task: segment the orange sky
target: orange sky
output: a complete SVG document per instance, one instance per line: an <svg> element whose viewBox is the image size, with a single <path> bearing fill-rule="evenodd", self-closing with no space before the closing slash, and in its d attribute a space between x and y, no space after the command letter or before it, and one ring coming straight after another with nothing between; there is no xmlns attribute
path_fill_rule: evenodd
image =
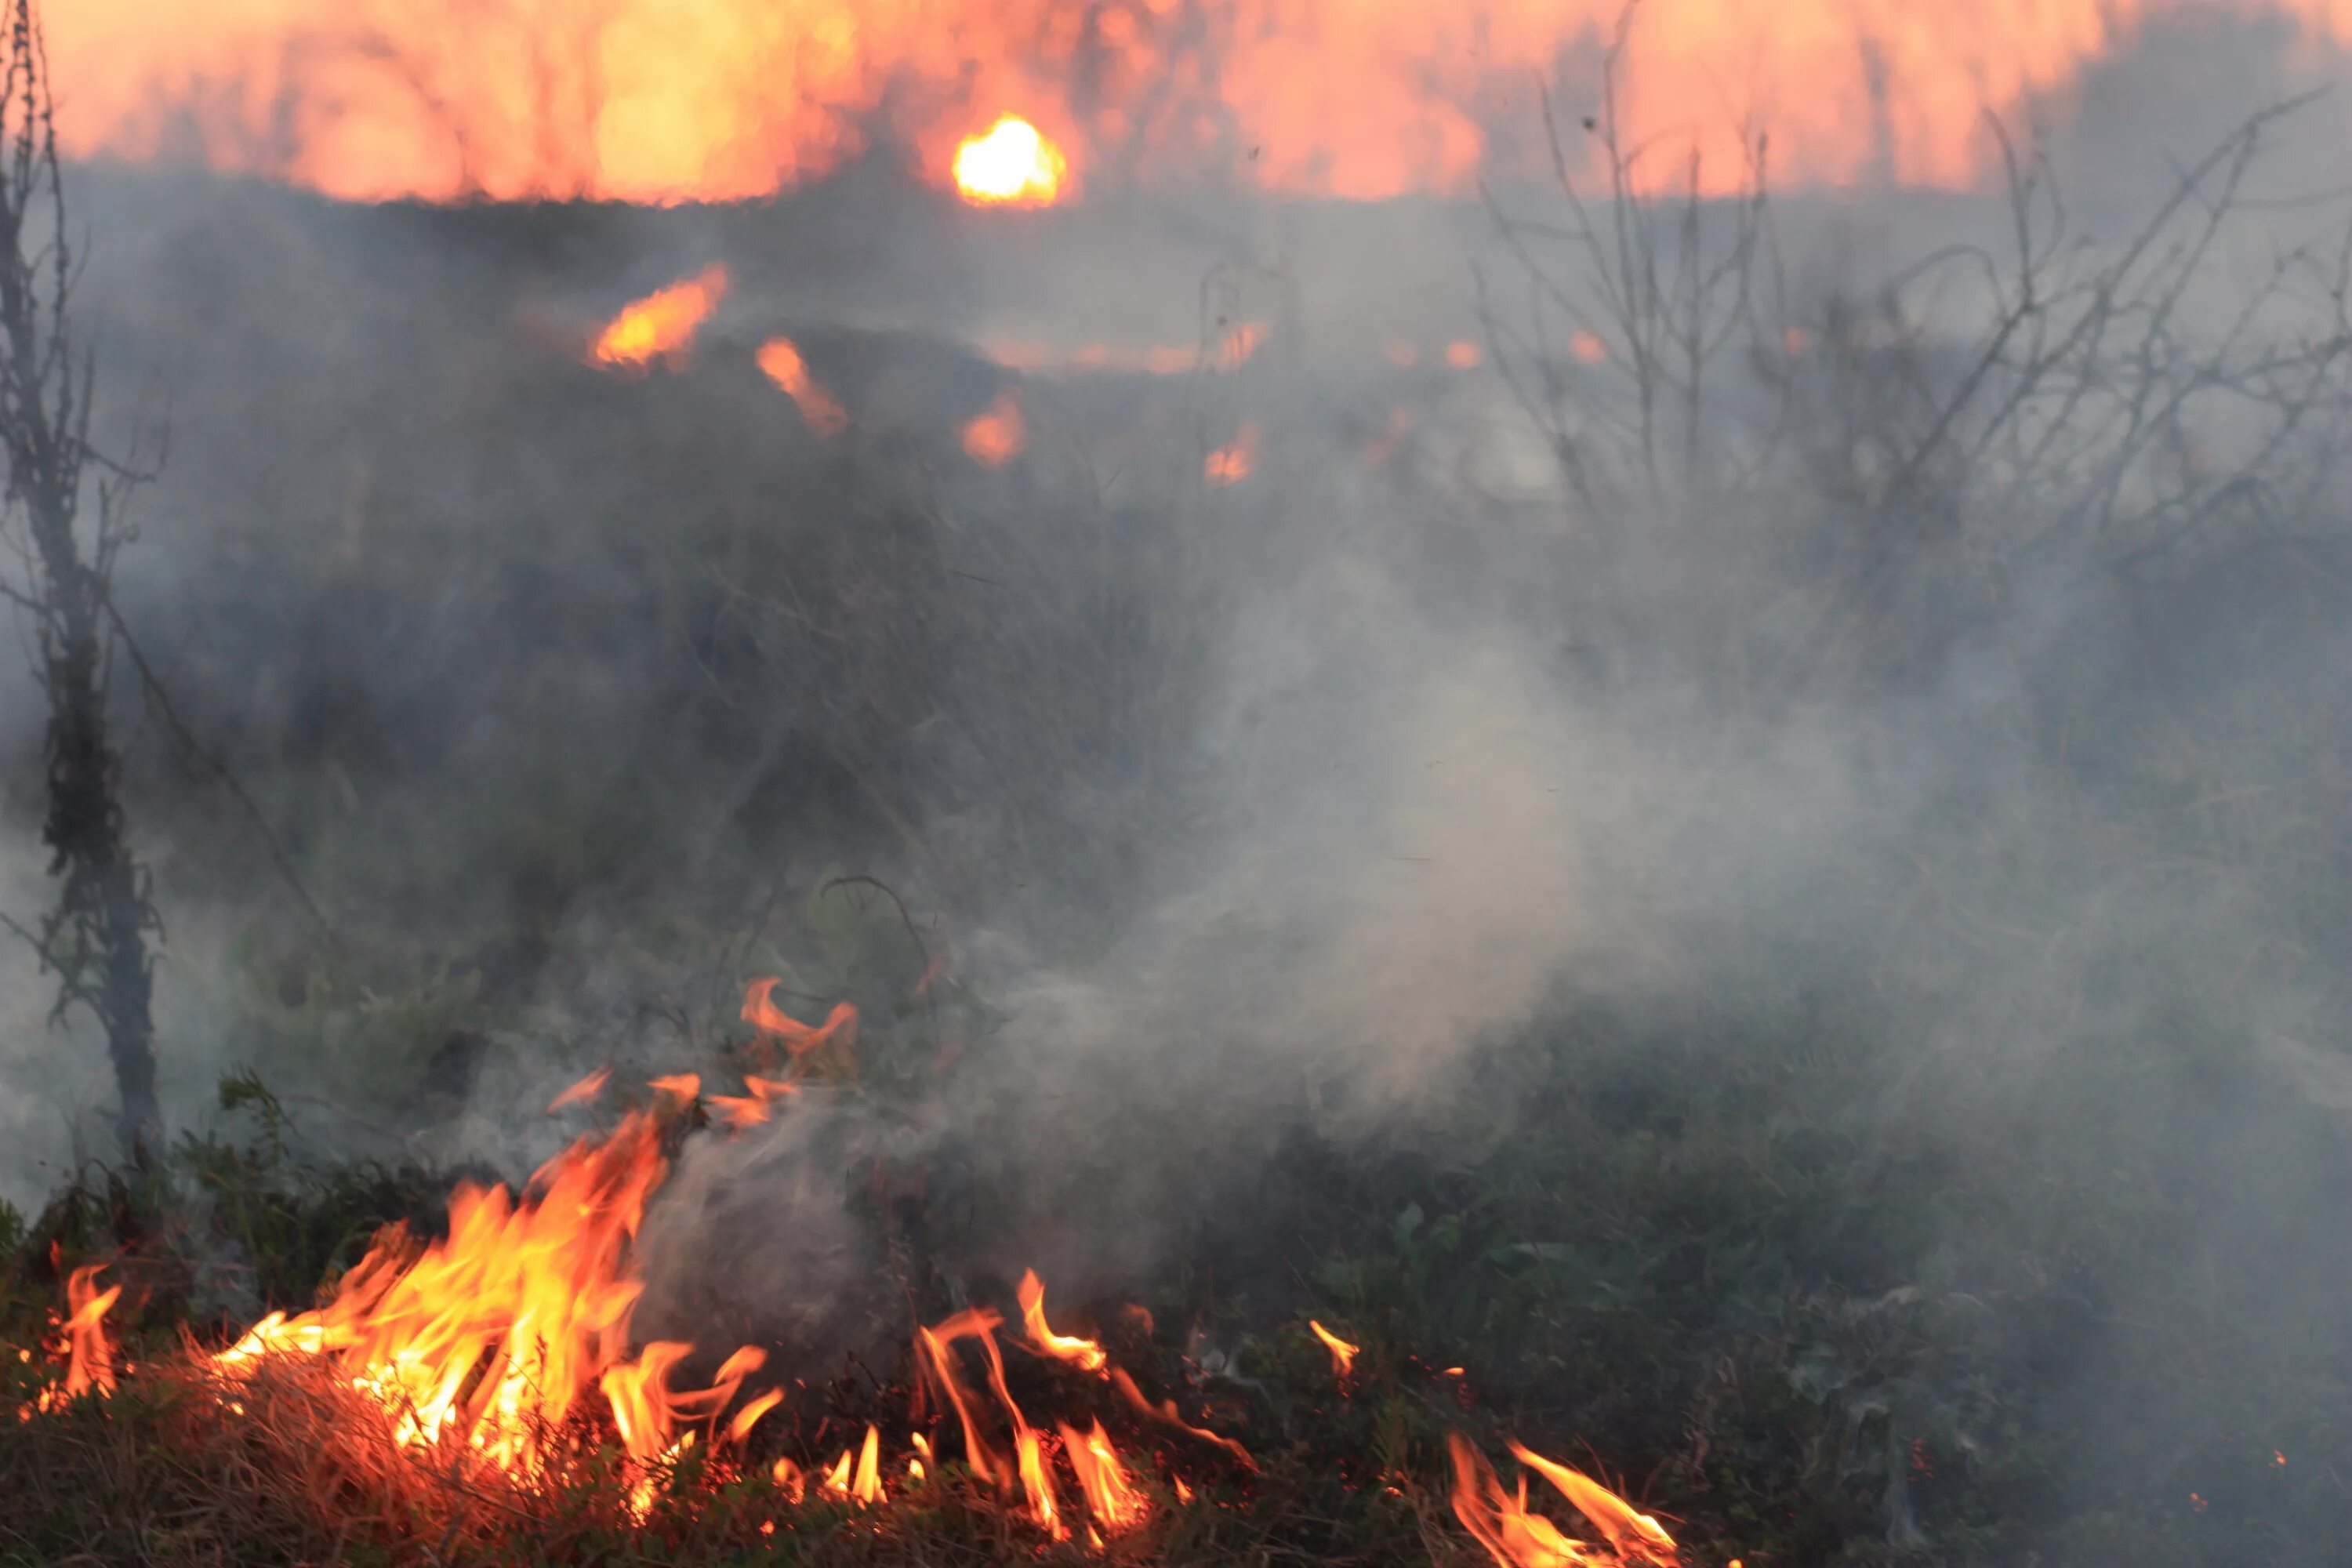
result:
<svg viewBox="0 0 2352 1568"><path fill-rule="evenodd" d="M1115 0L1084 7L1061 0L50 0L47 18L66 135L74 150L142 156L164 147L352 195L574 193L649 200L755 195L824 172L855 152L878 107L939 179L959 138L1010 111L1033 120L1065 149L1076 176L1159 178L1234 166L1283 191L1362 197L1464 187L1492 152L1483 126L1533 126L1532 83L1607 35L1621 0ZM1770 126L1776 177L1836 181L1870 172L1885 147L1901 179L1950 184L1979 171L1982 108L2061 87L2154 11L2258 8L2253 0L1650 0L1641 11L1623 80L1626 119L1641 132L1701 137L1714 184L1730 181L1743 112ZM2352 0L2287 0L2313 36L2352 34Z"/></svg>

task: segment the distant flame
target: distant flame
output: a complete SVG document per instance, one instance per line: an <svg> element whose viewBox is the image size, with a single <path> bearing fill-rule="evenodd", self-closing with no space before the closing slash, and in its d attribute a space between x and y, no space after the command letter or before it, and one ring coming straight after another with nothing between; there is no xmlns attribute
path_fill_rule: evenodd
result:
<svg viewBox="0 0 2352 1568"><path fill-rule="evenodd" d="M1044 205L1052 204L1060 194L1068 167L1065 155L1029 121L1010 114L1000 117L987 132L965 139L956 149L952 168L956 186L966 201L978 205Z"/></svg>
<svg viewBox="0 0 2352 1568"><path fill-rule="evenodd" d="M1020 455L1027 444L1026 424L1016 394L1009 387L1001 391L987 410L969 422L962 430L963 451L974 461L987 468L1002 467Z"/></svg>
<svg viewBox="0 0 2352 1568"><path fill-rule="evenodd" d="M1260 428L1255 424L1244 424L1232 442L1207 454L1203 465L1204 477L1211 485L1222 488L1235 485L1251 477L1255 469L1261 437Z"/></svg>
<svg viewBox="0 0 2352 1568"><path fill-rule="evenodd" d="M690 345L696 331L725 296L730 282L725 267L715 264L695 277L672 285L627 306L604 331L591 350L591 356L598 364L619 368L644 368L656 360L680 358Z"/></svg>
<svg viewBox="0 0 2352 1568"><path fill-rule="evenodd" d="M757 353L756 361L763 374L792 398L813 434L831 437L846 430L849 421L845 409L831 393L814 380L796 345L790 338L779 336L766 341Z"/></svg>

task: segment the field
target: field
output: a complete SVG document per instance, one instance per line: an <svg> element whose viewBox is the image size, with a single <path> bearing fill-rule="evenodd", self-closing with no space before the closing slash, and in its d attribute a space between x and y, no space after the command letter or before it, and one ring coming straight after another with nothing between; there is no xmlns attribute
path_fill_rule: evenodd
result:
<svg viewBox="0 0 2352 1568"><path fill-rule="evenodd" d="M2267 123L2185 176L2194 195L2084 259L2029 175L1957 325L1931 287L1765 289L1767 202L1603 211L1632 251L1507 230L1470 324L1401 355L1321 347L1261 279L1204 285L1188 366L1006 365L971 331L824 319L789 238L850 207L350 209L276 191L92 170L102 243L86 296L113 385L169 382L173 441L121 563L120 604L170 709L119 659L127 815L164 913L158 1035L171 1146L142 1168L116 1157L95 1037L47 1032L35 965L12 973L5 1112L28 1153L0 1211L0 1342L40 1341L76 1268L102 1263L125 1372L112 1396L0 1426L0 1563L966 1563L1061 1556L1204 1564L1484 1563L1450 1502L1447 1434L1524 1442L1622 1490L1704 1564L2336 1564L2352 1558L2347 1001L2352 715L2344 700L2346 274L2323 248L2247 284L2231 213ZM556 1435L575 1461L526 1483L390 1447L383 1413L310 1362L274 1369L231 1417L200 1366L268 1310L310 1308L395 1219L437 1236L457 1181L521 1181L576 1135L661 1107L668 1176L634 1237L635 1338L761 1345L786 1402L739 1450L667 1451L640 1518L620 1431L591 1410ZM877 1503L782 1501L772 1460L820 1469L872 1421L897 1466L917 1431L915 1329L1013 1296L1026 1268L1151 1393L1255 1457L1232 1465L1045 1357L1010 1357L1008 1405L1108 1426L1147 1477L1148 1518L1099 1548L1053 1540L967 1461ZM616 370L588 351L608 317L717 255L736 281L686 353ZM730 1135L715 1100L776 1065L743 995L760 979L803 1026L855 1008L856 1046L811 1060L773 1120ZM787 334L848 416L835 431L778 389L760 351ZM986 460L967 433L1010 395L1024 412L1019 453ZM0 718L12 781L40 775L31 700ZM609 1098L549 1114L564 1086L609 1065ZM39 1353L8 1366L7 1408L57 1373ZM1309 1320L1360 1348L1342 1381ZM1595 353L1544 311L1589 309Z"/></svg>

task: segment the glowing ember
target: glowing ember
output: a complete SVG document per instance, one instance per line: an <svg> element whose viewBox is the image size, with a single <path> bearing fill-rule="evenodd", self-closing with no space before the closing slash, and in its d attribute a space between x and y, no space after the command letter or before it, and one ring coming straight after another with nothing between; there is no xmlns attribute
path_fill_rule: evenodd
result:
<svg viewBox="0 0 2352 1568"><path fill-rule="evenodd" d="M849 419L845 409L810 373L796 345L787 336L769 339L757 352L757 362L763 374L792 398L811 431L822 437L837 436L848 427Z"/></svg>
<svg viewBox="0 0 2352 1568"><path fill-rule="evenodd" d="M1108 1358L1098 1343L1088 1340L1058 1334L1050 1330L1044 1314L1044 1285L1034 1270L1024 1272L1016 1293L1031 1343L1043 1353L1087 1372L1097 1373L1104 1371Z"/></svg>
<svg viewBox="0 0 2352 1568"><path fill-rule="evenodd" d="M1353 1362L1360 1348L1339 1338L1317 1321L1310 1320L1308 1326L1317 1338L1322 1342L1331 1357L1335 1377L1344 1383L1351 1376Z"/></svg>
<svg viewBox="0 0 2352 1568"><path fill-rule="evenodd" d="M1454 1476L1451 1501L1458 1521L1491 1554L1499 1568L1573 1568L1576 1564L1622 1565L1632 1568L1677 1568L1683 1562L1674 1541L1656 1521L1580 1473L1535 1455L1515 1442L1512 1453L1554 1485L1602 1536L1606 1545L1597 1546L1567 1537L1552 1521L1528 1509L1524 1478L1516 1495L1505 1490L1491 1465L1465 1437L1455 1432L1447 1438Z"/></svg>
<svg viewBox="0 0 2352 1568"><path fill-rule="evenodd" d="M1017 396L1011 387L1002 390L987 410L966 424L962 432L962 447L969 458L984 467L1002 467L1018 456L1025 447L1027 437L1025 422Z"/></svg>
<svg viewBox="0 0 2352 1568"><path fill-rule="evenodd" d="M1028 121L1010 114L1001 117L986 132L965 139L956 150L951 172L958 190L966 201L977 205L1045 205L1056 200L1068 169L1064 154Z"/></svg>
<svg viewBox="0 0 2352 1568"><path fill-rule="evenodd" d="M1255 424L1244 424L1232 442L1207 454L1204 459L1203 475L1209 484L1221 488L1233 486L1247 479L1255 472L1261 438L1260 429Z"/></svg>
<svg viewBox="0 0 2352 1568"><path fill-rule="evenodd" d="M642 369L657 360L682 358L699 327L724 297L730 284L723 266L713 265L694 278L676 283L628 306L605 328L591 350L593 361L607 367Z"/></svg>

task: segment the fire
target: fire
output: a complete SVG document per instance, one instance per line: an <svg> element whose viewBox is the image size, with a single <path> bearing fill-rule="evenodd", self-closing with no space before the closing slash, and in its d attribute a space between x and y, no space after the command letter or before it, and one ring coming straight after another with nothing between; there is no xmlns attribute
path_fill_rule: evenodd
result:
<svg viewBox="0 0 2352 1568"><path fill-rule="evenodd" d="M601 1394L629 1455L644 1462L670 1452L682 1423L717 1415L757 1362L732 1357L711 1387L680 1394L667 1388L668 1375L692 1347L658 1341L628 1356L628 1320L642 1289L628 1252L648 1200L666 1174L661 1122L652 1110L627 1112L607 1137L583 1137L537 1173L520 1200L500 1188L462 1184L451 1197L448 1237L423 1247L402 1226L390 1227L343 1279L332 1301L296 1317L272 1312L210 1363L231 1384L271 1356L330 1357L349 1384L383 1405L398 1446L425 1448L455 1442L497 1469L525 1479L544 1474L560 1426L594 1394Z"/></svg>
<svg viewBox="0 0 2352 1568"><path fill-rule="evenodd" d="M836 1004L823 1025L814 1027L799 1023L774 1005L772 994L781 981L773 977L754 981L747 988L740 1017L757 1032L761 1058L772 1063L780 1046L796 1075L829 1065L843 1076L854 1076L855 1061L849 1054L856 1037L857 1017L856 1008L845 1003ZM747 1085L754 1098L771 1099L791 1086L780 1083L763 1089L760 1081L747 1079Z"/></svg>
<svg viewBox="0 0 2352 1568"><path fill-rule="evenodd" d="M1231 487L1247 479L1255 472L1261 439L1260 427L1254 423L1242 425L1232 442L1208 452L1204 459L1202 475L1209 484L1221 488Z"/></svg>
<svg viewBox="0 0 2352 1568"><path fill-rule="evenodd" d="M611 1077L611 1068L603 1068L593 1071L554 1097L546 1108L549 1115L569 1106L592 1102L601 1095Z"/></svg>
<svg viewBox="0 0 2352 1568"><path fill-rule="evenodd" d="M1339 1338L1316 1321L1309 1320L1308 1327L1317 1338L1321 1341L1330 1354L1335 1377L1344 1383L1350 1377L1354 1360L1360 1348Z"/></svg>
<svg viewBox="0 0 2352 1568"><path fill-rule="evenodd" d="M1083 1436L1066 1424L1056 1427L1094 1518L1100 1527L1115 1533L1139 1523L1148 1510L1145 1499L1130 1481L1098 1418Z"/></svg>
<svg viewBox="0 0 2352 1568"><path fill-rule="evenodd" d="M217 164L359 199L575 196L658 202L751 199L820 177L861 155L877 131L908 150L923 176L948 185L971 127L1008 102L1066 133L1069 156L1159 184L1238 173L1276 192L1370 201L1417 192L1466 193L1499 165L1538 164L1531 85L1618 29L1622 0L1472 0L1454 7L1400 0L1118 0L1075 9L1056 0L946 0L917 6L863 0L711 0L687 8L653 0L497 8L450 30L431 11L378 0L244 0L230 12L140 0L75 0L47 16L68 154L138 159L198 147ZM1768 128L1775 173L1786 181L1966 184L1991 166L1980 111L2064 100L2064 88L2130 47L2152 22L2191 9L2293 21L2312 47L2352 37L2352 16L2333 0L1980 0L1968 6L1921 6L1913 0L1795 0L1743 8L1711 0L1648 0L1629 29L1619 92L1625 145L1669 144L1648 163L1653 180L1680 181L1695 140L1699 179L1718 191L1742 175L1741 118ZM1589 173L1591 149L1570 121L1569 153Z"/></svg>
<svg viewBox="0 0 2352 1568"><path fill-rule="evenodd" d="M877 1427L868 1423L861 1448L857 1449L853 1465L853 1453L845 1448L834 1465L820 1479L820 1489L829 1495L866 1507L882 1500L884 1491L880 1477L880 1441Z"/></svg>
<svg viewBox="0 0 2352 1568"><path fill-rule="evenodd" d="M643 369L656 361L682 358L698 328L726 295L730 280L725 267L714 264L694 277L679 281L627 306L604 331L592 348L591 356L597 364L616 368Z"/></svg>
<svg viewBox="0 0 2352 1568"><path fill-rule="evenodd" d="M1032 1344L1043 1353L1090 1373L1100 1373L1107 1367L1108 1356L1097 1342L1056 1333L1049 1328L1044 1314L1045 1286L1033 1269L1024 1272L1017 1289L1017 1297Z"/></svg>
<svg viewBox="0 0 2352 1568"><path fill-rule="evenodd" d="M1067 170L1067 161L1059 149L1025 120L1008 114L999 118L986 132L964 139L957 147L952 165L953 183L963 198L973 205L1047 205L1058 198Z"/></svg>
<svg viewBox="0 0 2352 1568"><path fill-rule="evenodd" d="M68 1317L63 1326L68 1363L64 1380L42 1389L32 1403L19 1409L20 1417L29 1419L34 1414L58 1411L71 1402L94 1393L100 1398L110 1397L116 1387L115 1357L103 1321L122 1293L120 1283L100 1290L95 1281L106 1266L93 1265L76 1268L67 1279ZM29 1363L32 1352L25 1351L20 1358Z"/></svg>
<svg viewBox="0 0 2352 1568"><path fill-rule="evenodd" d="M1516 1495L1505 1490L1491 1464L1459 1433L1449 1434L1448 1447L1454 1475L1451 1502L1458 1521L1494 1557L1497 1568L1572 1568L1582 1563L1630 1568L1678 1568L1683 1560L1672 1537L1654 1521L1579 1472L1536 1455L1515 1441L1512 1454L1549 1481L1601 1535L1605 1544L1598 1547L1567 1537L1552 1521L1528 1510L1524 1477Z"/></svg>
<svg viewBox="0 0 2352 1568"><path fill-rule="evenodd" d="M792 398L811 431L822 437L835 437L847 428L849 421L845 409L831 393L813 378L798 349L790 338L780 336L766 341L757 353L757 362L763 374Z"/></svg>
<svg viewBox="0 0 2352 1568"><path fill-rule="evenodd" d="M1025 447L1027 437L1025 422L1017 395L1010 386L1001 391L987 410L966 424L962 433L962 448L972 460L987 468L1002 467L1018 456Z"/></svg>
<svg viewBox="0 0 2352 1568"><path fill-rule="evenodd" d="M1269 322L1242 321L1224 329L1205 344L1159 343L1138 348L1093 342L1067 351L1031 342L999 341L983 345L988 355L1005 369L1025 373L1106 373L1171 376L1190 374L1205 370L1225 374L1247 363L1272 331Z"/></svg>
<svg viewBox="0 0 2352 1568"><path fill-rule="evenodd" d="M744 1478L740 1448L785 1395L777 1387L736 1403L768 1353L747 1344L725 1359L706 1386L677 1387L696 1347L683 1341L650 1340L630 1352L629 1319L643 1287L630 1249L649 1200L667 1173L663 1141L700 1087L698 1074L653 1079L662 1098L653 1110L630 1110L605 1137L583 1137L536 1173L520 1195L464 1184L452 1194L447 1238L421 1245L401 1226L387 1227L324 1306L294 1317L274 1311L226 1350L199 1358L227 1418L245 1418L247 1384L270 1359L318 1358L381 1409L394 1444L416 1453L438 1449L522 1483L572 1477L583 1451L565 1431L574 1413L602 1409L624 1455L621 1501L631 1520L646 1521L676 1462L709 1436L722 1484ZM914 1332L916 1426L952 1415L971 1475L1054 1542L1082 1539L1094 1550L1149 1521L1154 1503L1100 1419L1054 1421L1050 1436L1031 1423L1008 1387L997 1310L975 1306ZM1601 1539L1589 1545L1528 1508L1524 1477L1514 1496L1478 1449L1458 1432L1448 1436L1455 1516L1503 1568L1681 1568L1677 1544L1658 1521L1580 1472L1512 1442L1510 1453L1564 1496ZM1029 1343L1043 1355L1108 1381L1139 1414L1215 1446L1254 1473L1249 1452L1234 1439L1185 1424L1171 1400L1154 1407L1097 1342L1054 1331L1045 1317L1045 1284L1032 1269L1015 1290ZM68 1373L22 1416L116 1388L116 1365L103 1323L121 1288L99 1289L95 1266L69 1278ZM812 1475L784 1457L765 1470L786 1505L815 1496L868 1508L891 1497L881 1429L869 1421L861 1440ZM922 1483L937 1465L931 1436L916 1429L902 1468L908 1484ZM1310 1321L1345 1381L1359 1348ZM973 1343L985 1369L985 1396L968 1382L958 1347ZM774 981L747 994L746 1016L764 1016ZM824 1032L783 1019L785 1039L814 1039ZM1194 1489L1171 1471L1173 1495L1189 1505ZM600 1071L557 1100L603 1088Z"/></svg>

